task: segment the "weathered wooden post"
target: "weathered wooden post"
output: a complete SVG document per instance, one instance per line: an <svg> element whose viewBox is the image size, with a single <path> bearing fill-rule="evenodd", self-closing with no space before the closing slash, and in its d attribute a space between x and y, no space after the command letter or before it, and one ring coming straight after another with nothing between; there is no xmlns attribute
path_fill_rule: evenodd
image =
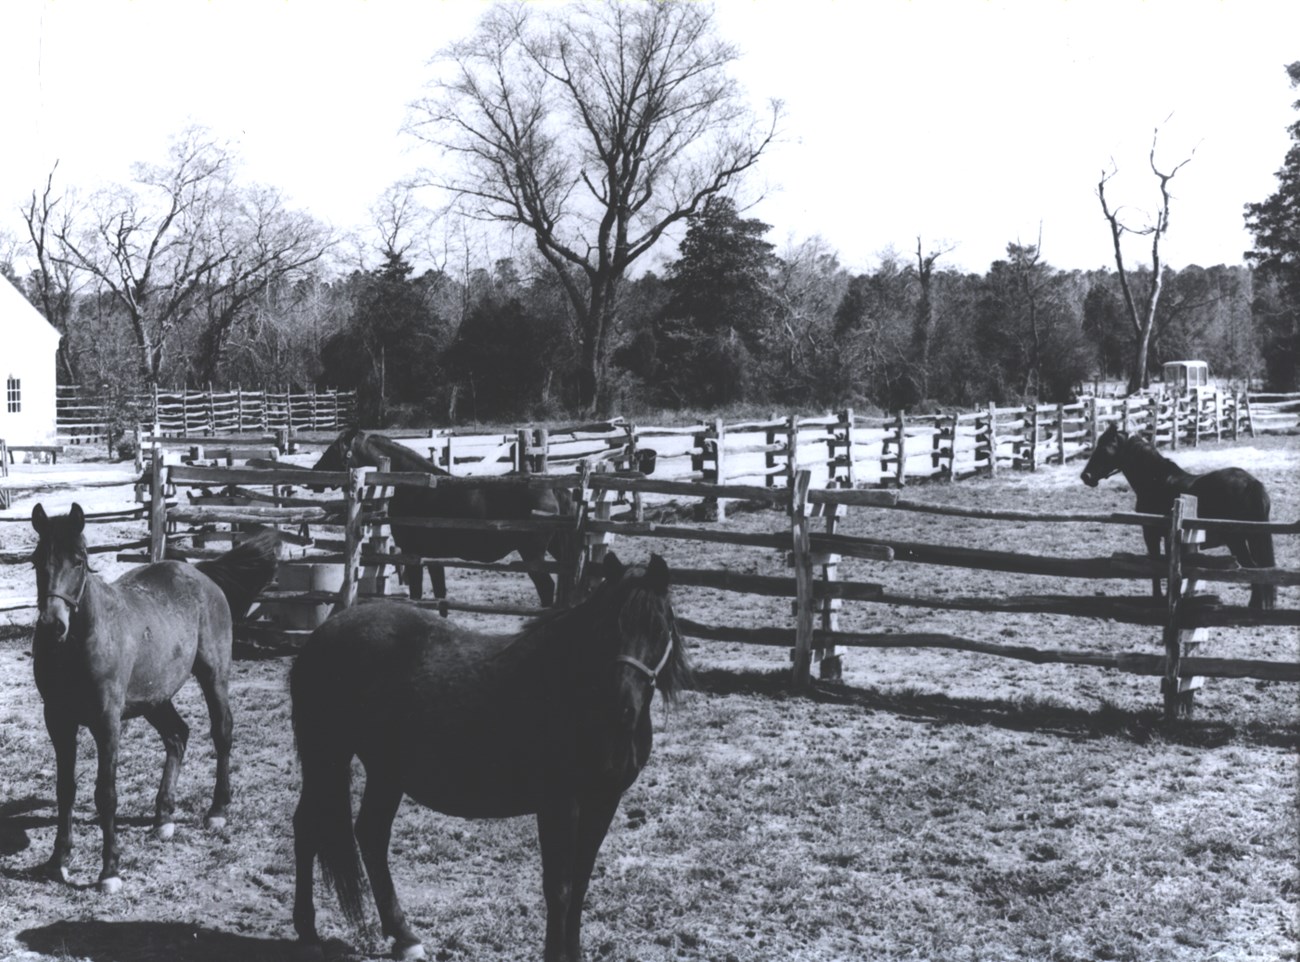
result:
<svg viewBox="0 0 1300 962"><path fill-rule="evenodd" d="M572 511L573 509L572 527L564 529L560 537L555 605L562 608L571 606L579 600L586 543L587 506L591 498L590 477L593 469L590 461L583 459L578 464L579 484L573 495Z"/></svg>
<svg viewBox="0 0 1300 962"><path fill-rule="evenodd" d="M1095 451L1100 434L1100 399L1092 395L1085 403L1085 415L1087 419L1087 428L1090 441L1089 446L1089 451Z"/></svg>
<svg viewBox="0 0 1300 962"><path fill-rule="evenodd" d="M815 649L814 654L818 661L819 677L826 681L842 681L843 668L842 655L835 645ZM832 552L819 552L811 560L813 565L822 567L822 584L828 586L838 581L838 564L841 559L840 555ZM826 631L838 631L838 615L842 602L840 598L832 597L828 593L822 600L820 607L820 627ZM841 504L823 504L826 523L826 535L835 535L838 519L847 509ZM838 482L832 481L829 487L852 488L852 484L842 479Z"/></svg>
<svg viewBox="0 0 1300 962"><path fill-rule="evenodd" d="M905 485L907 452L905 412L901 409L896 412L895 420L896 444L897 450L896 473L895 481L900 488Z"/></svg>
<svg viewBox="0 0 1300 962"><path fill-rule="evenodd" d="M985 434L988 458L989 477L997 477L997 451L998 447L997 426L997 415L995 402L990 402L988 406L986 430Z"/></svg>
<svg viewBox="0 0 1300 962"><path fill-rule="evenodd" d="M1249 392L1248 388L1242 391L1242 397L1244 401L1245 420L1249 437L1253 439L1256 435L1255 427Z"/></svg>
<svg viewBox="0 0 1300 962"><path fill-rule="evenodd" d="M1056 414L1057 448L1057 453L1058 463L1063 466L1066 464L1066 430L1065 407L1063 403L1058 403Z"/></svg>
<svg viewBox="0 0 1300 962"><path fill-rule="evenodd" d="M791 491L790 515L791 519L792 543L791 563L795 573L796 591L795 605L796 623L793 676L793 685L798 690L807 689L811 683L812 642L814 630L814 591L813 566L810 548L810 535L807 497L812 475L805 469L796 473Z"/></svg>
<svg viewBox="0 0 1300 962"><path fill-rule="evenodd" d="M365 475L373 469L365 466L348 470L348 480L343 490L345 504L344 515L344 553L342 579L338 597L331 613L335 613L355 605L358 590L358 578L362 545L361 518L362 498Z"/></svg>
<svg viewBox="0 0 1300 962"><path fill-rule="evenodd" d="M854 416L852 408L847 408L839 412L839 429L842 433L842 443L844 450L842 464L844 471L841 477L846 487L852 488L856 487L857 481L856 465L853 450L853 436Z"/></svg>
<svg viewBox="0 0 1300 962"><path fill-rule="evenodd" d="M1241 408L1239 397L1239 393L1234 390L1231 397L1230 408L1230 437L1233 442L1237 441L1239 436L1239 416Z"/></svg>
<svg viewBox="0 0 1300 962"><path fill-rule="evenodd" d="M942 434L947 462L944 471L945 479L951 481L954 476L959 415L953 412L943 423Z"/></svg>
<svg viewBox="0 0 1300 962"><path fill-rule="evenodd" d="M936 476L942 476L943 426L944 419L941 411L935 413L934 420L934 431L931 437L932 444L931 459L932 474Z"/></svg>
<svg viewBox="0 0 1300 962"><path fill-rule="evenodd" d="M1122 399L1121 408L1121 415L1120 430L1126 433L1130 432L1130 400L1127 396Z"/></svg>
<svg viewBox="0 0 1300 962"><path fill-rule="evenodd" d="M516 440L512 448L512 469L514 473L525 474L529 472L529 462L530 432L526 429L518 429L516 433Z"/></svg>
<svg viewBox="0 0 1300 962"><path fill-rule="evenodd" d="M798 470L799 425L797 415L790 415L786 420L786 483L788 488L793 489L795 476Z"/></svg>
<svg viewBox="0 0 1300 962"><path fill-rule="evenodd" d="M1199 583L1194 579L1183 580L1183 554L1204 541L1204 531L1184 531L1184 521L1197 518L1197 497L1183 494L1171 507L1166 542L1168 569L1166 593L1167 614L1163 637L1166 653L1166 666L1162 686L1165 716L1172 721L1180 714L1192 714L1194 691L1204 686L1204 679L1199 677L1181 678L1181 659L1199 647L1207 638L1205 629L1184 629L1181 625L1183 611L1196 592Z"/></svg>
<svg viewBox="0 0 1300 962"><path fill-rule="evenodd" d="M1156 395L1152 395L1149 400L1148 406L1149 412L1149 440L1153 447L1158 447L1159 441L1159 431L1162 401L1161 397Z"/></svg>
<svg viewBox="0 0 1300 962"><path fill-rule="evenodd" d="M1038 464L1038 456L1039 416L1036 402L1030 402L1026 404L1025 414L1026 426L1025 430L1028 441L1028 464L1030 472L1036 472Z"/></svg>
<svg viewBox="0 0 1300 962"><path fill-rule="evenodd" d="M164 463L162 445L155 439L151 451L152 464L150 478L150 559L155 562L165 560L167 543L166 538L166 479L167 469Z"/></svg>
<svg viewBox="0 0 1300 962"><path fill-rule="evenodd" d="M1213 415L1214 421L1215 438L1217 442L1222 439L1223 399L1222 391L1216 387L1214 391L1213 399L1214 413Z"/></svg>

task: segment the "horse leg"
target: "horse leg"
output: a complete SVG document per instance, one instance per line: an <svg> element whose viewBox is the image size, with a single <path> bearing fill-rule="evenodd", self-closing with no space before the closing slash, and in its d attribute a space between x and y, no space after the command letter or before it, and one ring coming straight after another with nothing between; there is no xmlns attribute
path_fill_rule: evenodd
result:
<svg viewBox="0 0 1300 962"><path fill-rule="evenodd" d="M440 615L445 618L450 613L445 600L447 597L446 570L444 565L437 563L429 563L428 567L430 578L431 589L433 596L441 601L438 608Z"/></svg>
<svg viewBox="0 0 1300 962"><path fill-rule="evenodd" d="M230 756L233 733L233 719L229 704L228 679L228 660L224 660L221 655L211 659L204 658L201 653L194 667L194 674L203 692L209 713L211 735L216 755L216 773L212 805L206 814L205 825L208 829L219 829L225 826L227 808L232 798L230 782Z"/></svg>
<svg viewBox="0 0 1300 962"><path fill-rule="evenodd" d="M45 867L45 871L53 878L65 882L69 881L68 866L72 850L71 832L72 814L76 794L77 722L54 710L47 704L44 711L46 727L54 746L56 759L56 780L57 826L53 852Z"/></svg>
<svg viewBox="0 0 1300 962"><path fill-rule="evenodd" d="M533 570L528 573L539 595L541 606L548 608L553 606L555 598L555 582L547 572ZM518 550L521 557L525 562L539 562L544 561L546 552L544 547L527 546Z"/></svg>
<svg viewBox="0 0 1300 962"><path fill-rule="evenodd" d="M1240 536L1227 538L1226 542L1232 554L1243 568L1261 568L1274 566L1275 560L1271 534L1265 533L1251 537ZM1252 584L1249 607L1256 610L1272 610L1276 603L1276 586L1267 584Z"/></svg>
<svg viewBox="0 0 1300 962"><path fill-rule="evenodd" d="M366 782L355 827L355 833L380 918L383 935L393 938L393 957L402 960L426 959L425 949L408 925L396 894L388 862L392 825L403 796L396 774L373 765L366 768Z"/></svg>
<svg viewBox="0 0 1300 962"><path fill-rule="evenodd" d="M99 880L100 891L106 894L114 894L120 890L122 884L119 873L119 848L116 835L116 810L117 806L116 771L121 729L120 711L110 706L92 728L97 748L97 773L94 797L103 837L102 868Z"/></svg>
<svg viewBox="0 0 1300 962"><path fill-rule="evenodd" d="M579 957L571 952L568 931L573 901L579 814L577 800L568 796L545 802L538 814L539 837L543 868L543 889L547 912L547 922L544 949L544 962L579 962Z"/></svg>
<svg viewBox="0 0 1300 962"><path fill-rule="evenodd" d="M581 804L576 837L576 850L573 868L573 886L566 929L568 957L575 961L581 958L580 938L581 918L590 879L599 849L606 835L621 798L621 793L612 793L584 798Z"/></svg>
<svg viewBox="0 0 1300 962"><path fill-rule="evenodd" d="M165 756L162 778L156 800L155 828L159 839L164 840L170 839L174 833L174 792L178 774L188 744L189 728L169 699L146 713L145 718L155 729L163 740Z"/></svg>

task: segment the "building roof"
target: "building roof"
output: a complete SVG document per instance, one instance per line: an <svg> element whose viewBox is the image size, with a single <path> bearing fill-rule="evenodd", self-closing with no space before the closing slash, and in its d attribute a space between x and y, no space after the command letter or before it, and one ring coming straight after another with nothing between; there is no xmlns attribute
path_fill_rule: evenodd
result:
<svg viewBox="0 0 1300 962"><path fill-rule="evenodd" d="M62 336L8 279L0 275L0 331L8 332L8 336L15 334L21 337L44 337L57 341Z"/></svg>

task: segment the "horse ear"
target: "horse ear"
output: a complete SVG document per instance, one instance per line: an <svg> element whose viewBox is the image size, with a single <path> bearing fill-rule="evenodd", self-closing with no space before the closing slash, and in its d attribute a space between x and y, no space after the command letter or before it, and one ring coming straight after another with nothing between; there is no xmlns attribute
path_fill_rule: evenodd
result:
<svg viewBox="0 0 1300 962"><path fill-rule="evenodd" d="M666 594L669 586L669 569L663 557L656 553L652 555L646 570L647 579L651 587L659 594Z"/></svg>
<svg viewBox="0 0 1300 962"><path fill-rule="evenodd" d="M607 552L603 562L603 570L605 580L615 580L621 577L625 571L625 567L613 550Z"/></svg>
<svg viewBox="0 0 1300 962"><path fill-rule="evenodd" d="M42 504L38 503L34 508L32 514L32 524L35 531L39 534L43 534L48 518Z"/></svg>
<svg viewBox="0 0 1300 962"><path fill-rule="evenodd" d="M74 502L71 508L69 516L75 533L79 534L83 531L85 523L85 516L83 510L79 504Z"/></svg>

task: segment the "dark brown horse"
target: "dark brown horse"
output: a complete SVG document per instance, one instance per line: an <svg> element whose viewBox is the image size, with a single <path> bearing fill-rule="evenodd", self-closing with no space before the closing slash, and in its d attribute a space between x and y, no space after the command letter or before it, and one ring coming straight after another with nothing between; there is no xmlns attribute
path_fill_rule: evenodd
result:
<svg viewBox="0 0 1300 962"><path fill-rule="evenodd" d="M1263 483L1242 468L1228 467L1200 475L1193 475L1162 455L1144 438L1128 435L1113 424L1100 435L1094 451L1080 477L1090 488L1116 473L1122 473L1136 495L1136 512L1167 515L1176 499L1184 494L1197 496L1199 517L1243 521L1269 521L1270 499ZM1203 547L1227 546L1242 568L1270 568L1276 563L1271 533L1240 534L1208 532ZM1254 583L1251 592L1250 607L1265 610L1275 607L1276 586ZM1163 531L1157 527L1142 528L1149 555L1155 557L1160 554ZM1162 597L1160 579L1154 579L1153 596Z"/></svg>
<svg viewBox="0 0 1300 962"><path fill-rule="evenodd" d="M294 819L297 878L293 924L304 943L317 943L312 870L317 856L352 924L362 921L363 878L356 843L378 908L383 934L393 938L396 958L424 958L423 948L403 917L388 867L388 847L392 823L404 794L434 810L471 819L537 814L547 915L544 957L548 962L578 962L581 911L595 859L620 799L650 757L652 733L650 707L655 687L670 698L691 679L670 601L668 566L657 555L643 568L624 568L611 553L604 564L605 579L582 604L546 613L516 636L486 636L459 629L430 612L397 602L378 602L347 609L315 630L290 672L293 720L302 767L302 793ZM361 759L367 777L353 836L349 787L353 756Z"/></svg>
<svg viewBox="0 0 1300 962"><path fill-rule="evenodd" d="M35 679L44 703L44 719L56 753L57 831L48 870L54 877L67 881L76 785L77 734L82 725L91 731L98 753L95 801L103 836L101 890L112 893L121 887L116 829L116 767L122 719L143 716L160 734L166 751L162 779L156 800L155 827L164 840L173 834L174 789L190 731L170 700L193 673L206 699L217 757L216 786L206 820L209 827L221 827L230 798L229 766L232 726L227 690L232 643L232 605L241 617L256 593L275 576L278 536L274 531L259 533L220 558L195 565L168 560L135 568L110 585L89 569L82 508L74 503L68 516L49 517L38 503L31 519L39 538L34 557L40 611L33 645Z"/></svg>
<svg viewBox="0 0 1300 962"><path fill-rule="evenodd" d="M571 513L569 493L544 488L451 486L431 488L399 486L388 504L393 517L487 520L528 520L540 515L553 516ZM400 551L426 558L455 558L478 562L493 562L516 550L525 562L541 562L548 550L558 558L562 550L563 536L552 532L530 531L475 531L394 525L391 532ZM449 473L402 444L383 435L358 429L345 430L324 452L312 469L338 471L361 466L374 466L385 457L394 472L418 472L448 478ZM544 608L553 604L556 584L546 571L528 571ZM405 577L412 599L422 597L423 573L422 565L406 565ZM445 575L440 564L429 566L435 597L446 597Z"/></svg>

